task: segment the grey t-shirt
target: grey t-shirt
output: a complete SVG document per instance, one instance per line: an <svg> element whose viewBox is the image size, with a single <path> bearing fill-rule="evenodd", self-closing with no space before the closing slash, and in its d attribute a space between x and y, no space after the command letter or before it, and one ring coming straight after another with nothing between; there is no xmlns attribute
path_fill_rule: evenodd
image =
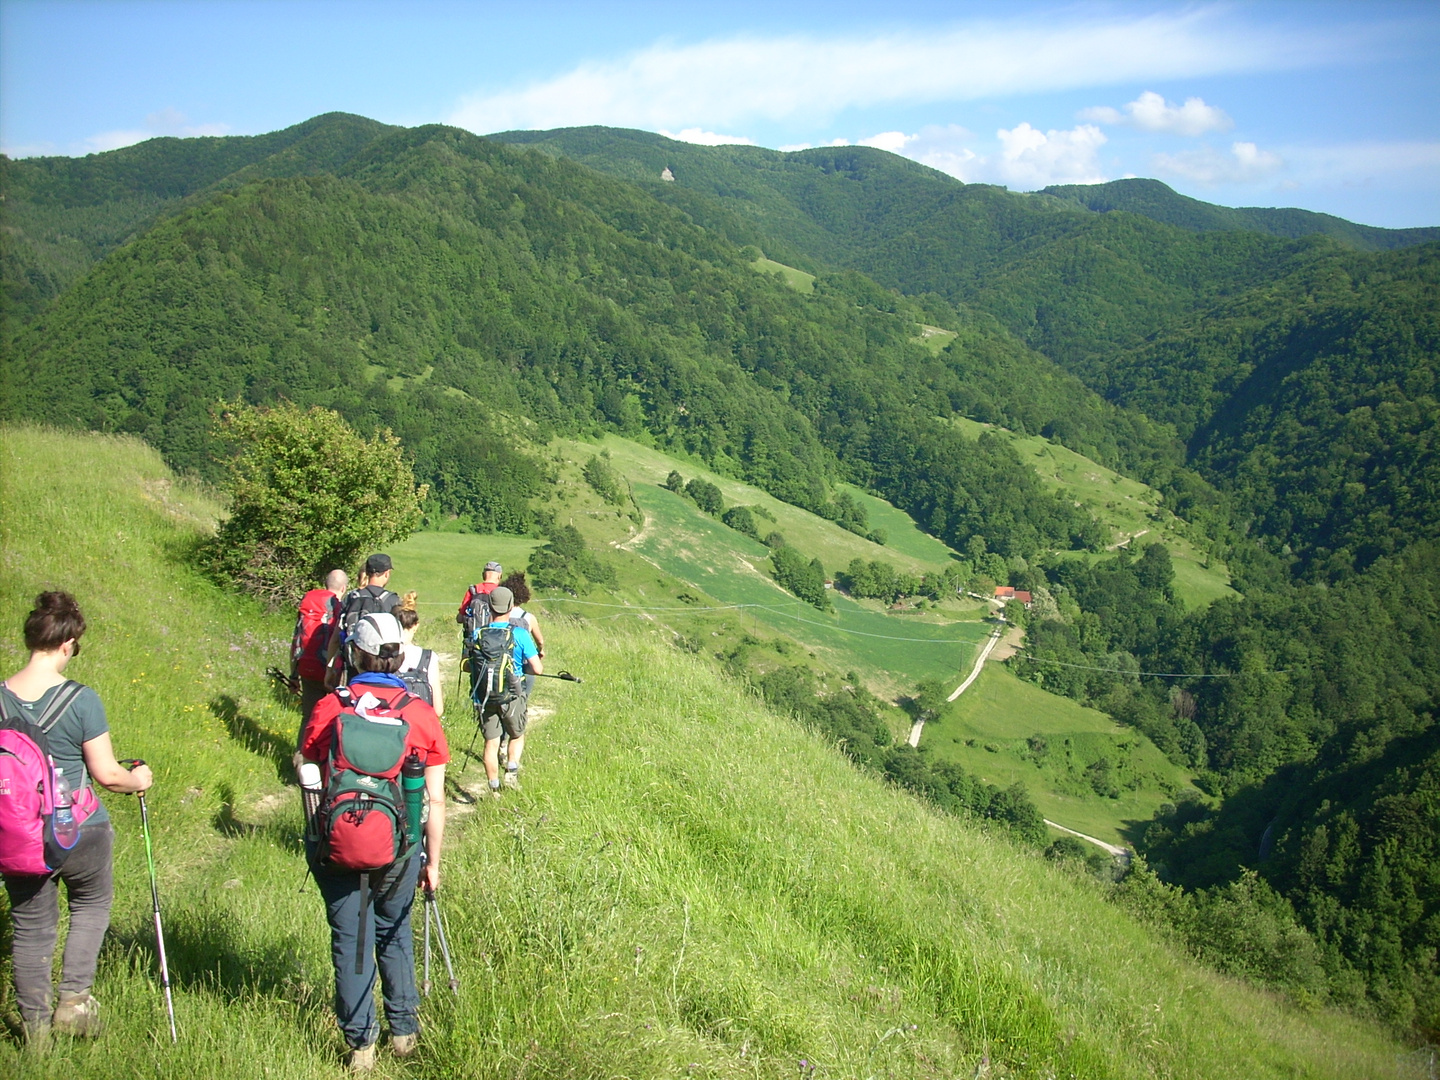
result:
<svg viewBox="0 0 1440 1080"><path fill-rule="evenodd" d="M83 760L83 743L108 732L108 724L104 708L96 692L85 685L49 730L47 737L51 755L73 790L92 785ZM6 687L0 689L7 697L12 708L18 706L22 713L32 720L38 719L50 701L61 689L63 683L48 690L36 701L30 702L20 698ZM89 820L100 822L108 820L108 814L102 802L99 810Z"/></svg>

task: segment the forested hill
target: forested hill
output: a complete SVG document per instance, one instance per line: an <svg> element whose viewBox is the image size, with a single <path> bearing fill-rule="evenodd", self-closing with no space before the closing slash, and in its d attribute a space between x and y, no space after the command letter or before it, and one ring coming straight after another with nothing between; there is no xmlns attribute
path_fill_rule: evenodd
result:
<svg viewBox="0 0 1440 1080"><path fill-rule="evenodd" d="M984 319L966 321L941 301L917 306L855 274L825 275L807 297L752 269L741 250L628 184L569 162L509 148L453 129L433 127L383 133L330 173L247 182L197 201L116 250L13 340L7 354L5 414L140 432L180 467L205 471L214 463L208 412L218 399L291 400L335 406L362 428L388 424L404 439L444 510L469 516L493 501L471 481L478 464L498 462L502 482L522 483L526 471L506 452L501 413L527 417L537 430L645 432L806 508L827 512L830 480L842 474L884 492L956 547L978 537L1006 556L1105 540L1086 512L1041 488L1003 440L970 440L943 421L976 395L964 373L988 367L997 386L1006 367L1045 369L1048 365ZM921 322L952 325L964 344L939 357L918 342ZM1087 398L1077 384L1048 398L1063 418ZM1094 416L1115 414L1090 396ZM916 474L917 454L935 464Z"/></svg>
<svg viewBox="0 0 1440 1080"><path fill-rule="evenodd" d="M81 157L45 157L16 160L0 155L0 217L5 231L0 256L5 322L12 325L35 315L107 253L187 198L263 177L305 175L336 168L389 127L362 117L332 112L280 131L252 137L157 138L118 150Z"/></svg>
<svg viewBox="0 0 1440 1080"><path fill-rule="evenodd" d="M1124 211L1193 231L1249 231L1290 238L1318 235L1328 236L1349 247L1364 251L1384 251L1440 240L1440 228L1430 227L1389 229L1355 223L1331 215L1295 208L1255 207L1232 208L1211 204L1179 194L1161 181L1142 178L1129 178L1100 184L1078 185L1054 185L1042 189L1042 193L1068 199L1098 213Z"/></svg>

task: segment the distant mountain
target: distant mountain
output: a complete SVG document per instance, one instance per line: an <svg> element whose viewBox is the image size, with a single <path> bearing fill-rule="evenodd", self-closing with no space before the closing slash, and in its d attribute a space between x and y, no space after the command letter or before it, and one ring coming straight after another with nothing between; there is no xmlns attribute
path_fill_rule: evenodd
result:
<svg viewBox="0 0 1440 1080"><path fill-rule="evenodd" d="M1296 208L1226 207L1203 202L1180 194L1156 179L1131 178L1091 185L1052 185L1041 192L1071 201L1097 212L1124 211L1196 232L1217 231L1250 231L1291 238L1322 234L1361 251L1390 250L1440 240L1440 227L1391 229L1359 224L1334 216Z"/></svg>

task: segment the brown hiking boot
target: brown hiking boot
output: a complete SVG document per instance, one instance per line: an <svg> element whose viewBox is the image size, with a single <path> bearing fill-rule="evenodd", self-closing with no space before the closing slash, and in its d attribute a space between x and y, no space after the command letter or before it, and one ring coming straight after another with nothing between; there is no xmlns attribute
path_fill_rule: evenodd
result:
<svg viewBox="0 0 1440 1080"><path fill-rule="evenodd" d="M55 1033L81 1037L96 1037L101 1033L102 1025L98 1001L88 992L76 993L62 992L52 1018L52 1028Z"/></svg>
<svg viewBox="0 0 1440 1080"><path fill-rule="evenodd" d="M411 1056L416 1051L418 1040L418 1032L408 1034L391 1036L391 1048L395 1056L403 1058Z"/></svg>
<svg viewBox="0 0 1440 1080"><path fill-rule="evenodd" d="M376 1044L372 1043L368 1047L350 1049L346 1057L346 1064L348 1069L353 1072L369 1072L375 1067L377 1053Z"/></svg>

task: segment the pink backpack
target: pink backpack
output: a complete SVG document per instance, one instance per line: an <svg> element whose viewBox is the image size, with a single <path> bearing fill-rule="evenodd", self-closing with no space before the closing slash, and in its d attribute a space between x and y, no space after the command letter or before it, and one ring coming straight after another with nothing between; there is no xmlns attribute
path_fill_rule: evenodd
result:
<svg viewBox="0 0 1440 1080"><path fill-rule="evenodd" d="M8 691L0 692L0 872L11 875L47 875L57 871L78 842L80 832L67 848L55 835L53 818L55 807L56 772L47 741L47 734L83 688L83 684L67 680L54 694L49 704L33 722L12 701ZM72 811L78 828L99 809L99 800L90 786L72 790Z"/></svg>

